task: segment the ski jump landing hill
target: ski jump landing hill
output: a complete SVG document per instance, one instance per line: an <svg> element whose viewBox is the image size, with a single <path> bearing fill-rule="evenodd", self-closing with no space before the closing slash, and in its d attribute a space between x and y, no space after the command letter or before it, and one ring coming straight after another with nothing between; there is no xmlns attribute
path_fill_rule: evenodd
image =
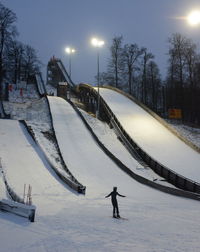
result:
<svg viewBox="0 0 200 252"><path fill-rule="evenodd" d="M166 123L165 123L149 110L135 100L117 91L106 88L100 88L100 111L114 129L127 148L138 161L144 165L147 165L151 168L158 174L177 187L193 193L200 193L200 154L197 152L182 141L166 127ZM88 85L80 84L78 87L78 95L90 108L95 107L98 99L98 89ZM60 73L63 80L67 82L73 91L77 88L69 76L61 60L53 58L48 66L48 73L50 73L50 79L53 79L55 68ZM54 67L51 68L51 63ZM53 115L55 112L51 111Z"/></svg>
<svg viewBox="0 0 200 252"><path fill-rule="evenodd" d="M144 106L135 100L128 97L123 93L109 88L99 88L100 98L100 111L112 126L114 127L116 132L129 150L131 152L142 160L157 173L176 186L182 189L196 193L200 193L200 155L198 151L193 149L179 138L170 130L166 127L167 123L163 123L161 118L158 121L158 117ZM79 84L79 91L82 96L92 96L97 98L98 94L97 89L85 84Z"/></svg>

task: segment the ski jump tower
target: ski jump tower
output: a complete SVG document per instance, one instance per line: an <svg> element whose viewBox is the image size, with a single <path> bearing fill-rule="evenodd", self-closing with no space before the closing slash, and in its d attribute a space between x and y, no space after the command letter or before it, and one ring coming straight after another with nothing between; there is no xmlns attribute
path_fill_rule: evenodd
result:
<svg viewBox="0 0 200 252"><path fill-rule="evenodd" d="M67 72L61 60L53 56L48 63L47 68L47 85L50 85L56 88L57 90L57 95L61 97L70 99L71 93L71 92L75 86Z"/></svg>
<svg viewBox="0 0 200 252"><path fill-rule="evenodd" d="M56 89L60 82L66 82L69 86L74 87L75 85L71 79L64 66L61 60L53 56L48 63L47 68L47 84L54 86Z"/></svg>

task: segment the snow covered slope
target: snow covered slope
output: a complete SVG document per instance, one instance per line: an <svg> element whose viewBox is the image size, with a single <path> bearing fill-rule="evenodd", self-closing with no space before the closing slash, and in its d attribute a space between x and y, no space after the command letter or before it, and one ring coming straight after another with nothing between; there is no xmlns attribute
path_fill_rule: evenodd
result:
<svg viewBox="0 0 200 252"><path fill-rule="evenodd" d="M0 155L9 180L19 194L23 190L23 183L30 183L33 188L33 201L37 208L36 220L34 224L20 217L6 213L0 211L0 249L4 252L18 251L23 252L61 252L68 251L91 252L95 251L102 252L128 252L133 251L144 252L167 251L181 252L186 251L199 252L200 247L199 238L199 219L200 206L199 202L172 196L152 189L136 182L114 165L96 145L90 135L69 105L60 98L50 97L57 133L66 156L67 162L80 179L87 187L85 196L71 192L50 170L31 142L24 135L17 121L7 120L0 120ZM110 199L103 198L112 190L114 185L118 186L119 192L127 196L126 198L119 198L119 204L122 216L126 216L128 220L116 220L111 218L112 210Z"/></svg>
<svg viewBox="0 0 200 252"><path fill-rule="evenodd" d="M200 154L196 152L178 138L142 108L126 97L120 94L115 91L109 89L101 88L100 90L100 94L106 102L118 119L123 127L136 143L153 158L165 166L176 172L181 175L200 183Z"/></svg>
<svg viewBox="0 0 200 252"><path fill-rule="evenodd" d="M63 187L57 181L57 176L53 172L46 162L41 154L36 152L37 149L32 140L29 136L25 136L23 130L20 126L19 122L14 120L0 120L0 135L1 139L0 144L0 155L2 162L2 166L7 179L8 183L13 190L23 199L24 184L32 186L33 192L33 203L36 205L42 202L40 198L47 199L45 195L47 191L47 193L55 193L55 188L57 192L63 192Z"/></svg>
<svg viewBox="0 0 200 252"><path fill-rule="evenodd" d="M111 161L99 147L94 140L85 126L82 121L74 110L71 105L61 98L48 96L49 101L53 119L53 123L56 135L61 152L64 160L69 169L72 173L80 182L86 186L86 194L94 192L97 190L100 192L104 187L108 190L114 186L113 181L115 181L113 170L119 172L119 168ZM119 180L119 185L121 184Z"/></svg>

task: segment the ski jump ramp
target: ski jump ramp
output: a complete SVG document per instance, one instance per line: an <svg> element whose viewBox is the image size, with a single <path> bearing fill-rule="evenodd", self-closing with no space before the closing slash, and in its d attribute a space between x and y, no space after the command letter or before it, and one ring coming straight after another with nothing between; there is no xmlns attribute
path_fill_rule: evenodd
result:
<svg viewBox="0 0 200 252"><path fill-rule="evenodd" d="M104 188L109 191L113 186L113 182L115 185L116 181L120 187L120 180L122 172L113 162L98 146L80 118L77 114L72 106L62 98L48 96L53 122L54 129L61 153L64 160L69 169L78 180L86 186L86 195L95 193L95 191L100 191ZM132 179L125 175L126 179L131 183ZM116 173L118 174L116 178Z"/></svg>
<svg viewBox="0 0 200 252"><path fill-rule="evenodd" d="M24 185L25 183L28 188L28 185L31 185L33 190L33 203L39 206L48 202L48 196L56 192L61 193L67 191L61 183L59 179L48 164L31 138L26 132L18 121L12 120L2 119L0 122L0 134L1 138L0 145L0 153L2 164L2 166L6 176L6 178L10 186L13 190L19 197L23 199Z"/></svg>
<svg viewBox="0 0 200 252"><path fill-rule="evenodd" d="M156 119L141 107L127 97L113 90L105 88L100 88L100 95L104 100L110 108L122 126L132 139L147 153L155 160L177 173L183 176L196 182L200 183L200 154L194 150L182 141Z"/></svg>
<svg viewBox="0 0 200 252"><path fill-rule="evenodd" d="M58 144L64 161L67 166L76 179L86 186L86 196L91 195L98 191L100 193L104 190L109 190L115 185L127 189L140 187L139 183L135 182L130 176L122 171L119 167L100 147L84 123L71 104L59 97L48 96L49 103L52 116L53 125ZM133 165L137 166L139 162L135 161Z"/></svg>

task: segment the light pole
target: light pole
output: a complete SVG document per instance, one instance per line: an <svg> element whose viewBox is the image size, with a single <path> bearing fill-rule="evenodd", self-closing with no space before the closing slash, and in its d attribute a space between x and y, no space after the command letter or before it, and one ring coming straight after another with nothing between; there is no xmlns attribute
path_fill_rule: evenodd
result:
<svg viewBox="0 0 200 252"><path fill-rule="evenodd" d="M99 87L100 83L99 66L99 48L101 48L104 44L105 42L102 40L100 40L96 38L92 38L91 43L94 47L97 47L97 82L98 92L97 105L96 118L99 118L100 104L100 98Z"/></svg>
<svg viewBox="0 0 200 252"><path fill-rule="evenodd" d="M66 52L69 56L69 74L71 80L71 54L75 53L77 51L73 48L67 47L65 50ZM68 91L67 93L69 94L67 96L70 101L71 91L70 85L69 84Z"/></svg>
<svg viewBox="0 0 200 252"><path fill-rule="evenodd" d="M68 46L65 50L68 55L69 53L69 75L71 79L71 54L75 53L77 51L74 49L69 47Z"/></svg>

